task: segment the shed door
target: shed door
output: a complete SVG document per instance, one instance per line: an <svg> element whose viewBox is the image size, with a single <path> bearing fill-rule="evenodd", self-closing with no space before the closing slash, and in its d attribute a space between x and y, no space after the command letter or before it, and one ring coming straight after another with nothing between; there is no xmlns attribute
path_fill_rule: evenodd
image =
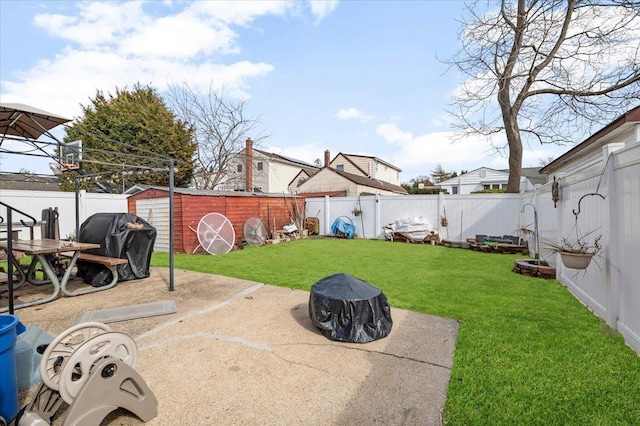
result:
<svg viewBox="0 0 640 426"><path fill-rule="evenodd" d="M159 252L169 252L169 225L170 221L169 204L169 198L160 198L156 199L142 199L136 201L136 214L156 228L157 235L154 247L154 251Z"/></svg>

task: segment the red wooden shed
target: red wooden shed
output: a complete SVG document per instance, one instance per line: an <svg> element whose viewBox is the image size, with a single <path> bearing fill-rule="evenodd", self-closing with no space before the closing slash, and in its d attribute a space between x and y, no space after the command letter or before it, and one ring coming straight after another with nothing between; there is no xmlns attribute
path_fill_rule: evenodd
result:
<svg viewBox="0 0 640 426"><path fill-rule="evenodd" d="M306 199L302 197L280 194L273 194L242 192L228 192L179 188L174 188L174 251L178 253L192 253L199 245L196 231L201 218L209 213L216 212L226 216L233 225L237 244L243 242L243 225L248 218L257 217L261 219L269 231L280 230L286 225L291 224L297 217L302 224ZM169 188L152 187L128 197L128 211L135 214L151 223L157 230L155 252L169 252Z"/></svg>

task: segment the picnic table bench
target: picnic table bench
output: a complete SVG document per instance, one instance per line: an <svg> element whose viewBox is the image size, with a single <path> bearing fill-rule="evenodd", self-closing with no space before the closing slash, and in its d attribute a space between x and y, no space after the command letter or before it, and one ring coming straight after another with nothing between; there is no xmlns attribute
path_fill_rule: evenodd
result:
<svg viewBox="0 0 640 426"><path fill-rule="evenodd" d="M79 255L80 251L100 248L100 244L72 242L52 239L41 239L39 240L23 240L12 242L12 250L22 252L33 257L29 270L26 274L21 274L20 282L11 288L10 292L28 280L32 284L38 285L52 283L54 288L52 294L42 299L21 303L14 307L12 298L7 308L0 307L0 312L7 310L11 311L15 308L47 303L57 298L60 292L67 296L73 296L99 290L97 289L82 290L74 292L69 291L66 286ZM62 277L59 277L50 258L63 253L70 253L70 259ZM38 281L34 280L32 276L37 262L39 262L47 279ZM9 241L0 240L0 249L8 251ZM11 256L17 271L22 272L21 267L13 256Z"/></svg>
<svg viewBox="0 0 640 426"><path fill-rule="evenodd" d="M119 265L128 264L128 259L110 257L83 252L78 255L78 261L80 261L99 264L105 266L111 273L112 277L112 281L108 284L100 288L102 289L113 287L118 281L118 277L117 266ZM73 253L62 253L62 256L69 257L73 256Z"/></svg>

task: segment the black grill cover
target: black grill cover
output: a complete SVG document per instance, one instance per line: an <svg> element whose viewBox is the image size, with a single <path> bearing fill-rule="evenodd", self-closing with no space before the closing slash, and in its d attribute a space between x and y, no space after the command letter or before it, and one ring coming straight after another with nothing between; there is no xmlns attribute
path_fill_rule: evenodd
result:
<svg viewBox="0 0 640 426"><path fill-rule="evenodd" d="M126 258L129 264L117 265L118 281L123 281L146 278L150 275L150 261L156 236L156 229L144 220L133 214L127 213L97 213L88 218L81 226L78 241L83 242L101 244L100 249L87 250L88 253L110 257L121 258ZM78 261L78 275L88 283L94 286L100 286L108 284L112 278L110 272L105 266L93 263Z"/></svg>
<svg viewBox="0 0 640 426"><path fill-rule="evenodd" d="M385 337L390 333L392 326L390 307L385 296L380 289L358 278L342 273L323 278L312 286L309 301L309 315L313 324L318 327L327 338L339 341L359 343L365 343Z"/></svg>

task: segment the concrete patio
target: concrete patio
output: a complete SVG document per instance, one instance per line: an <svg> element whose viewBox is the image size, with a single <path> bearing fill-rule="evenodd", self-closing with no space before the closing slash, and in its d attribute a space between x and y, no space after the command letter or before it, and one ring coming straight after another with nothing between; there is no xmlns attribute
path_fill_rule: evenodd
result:
<svg viewBox="0 0 640 426"><path fill-rule="evenodd" d="M127 333L136 340L139 352L136 369L147 382L158 400L158 414L148 425L181 424L293 424L316 425L341 424L440 425L452 365L458 326L457 321L392 308L393 328L388 338L365 344L345 344L327 339L311 323L308 313L308 292L266 285L227 277L175 270L175 292L168 292L168 269L152 268L151 277L144 280L121 282L111 290L75 297L62 297L47 304L20 309L15 312L26 326L38 326L54 337L71 326L81 312L165 300L175 300L178 313L113 323L109 324L113 330ZM116 425L143 424L140 420L122 409L110 414L103 424ZM28 402L35 388L20 393L21 407ZM69 287L87 285L78 280ZM53 424L62 424L63 415Z"/></svg>

